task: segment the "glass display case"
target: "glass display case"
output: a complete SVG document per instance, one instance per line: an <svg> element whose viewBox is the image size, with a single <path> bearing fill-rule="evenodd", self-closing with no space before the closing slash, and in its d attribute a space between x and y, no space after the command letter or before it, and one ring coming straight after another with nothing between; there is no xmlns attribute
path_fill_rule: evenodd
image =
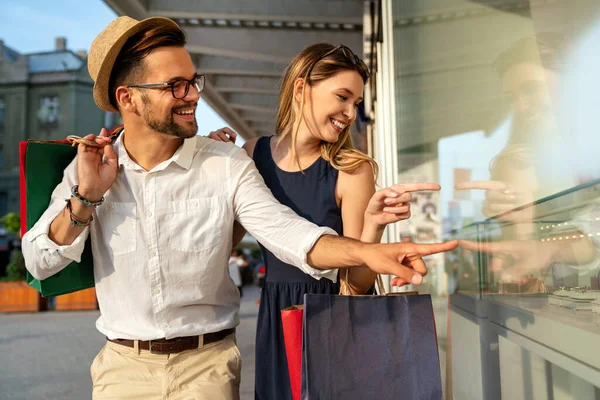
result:
<svg viewBox="0 0 600 400"><path fill-rule="evenodd" d="M600 399L600 282L600 181L593 181L558 193L453 232L451 238L459 239L461 245L447 257L447 263L455 268L456 284L451 299L450 314L452 362L447 373L452 377L454 398L531 398ZM477 340L481 345L474 356L462 353L461 346L467 347ZM478 379L469 379L476 369L482 372ZM470 365L469 374L464 372L464 365Z"/></svg>

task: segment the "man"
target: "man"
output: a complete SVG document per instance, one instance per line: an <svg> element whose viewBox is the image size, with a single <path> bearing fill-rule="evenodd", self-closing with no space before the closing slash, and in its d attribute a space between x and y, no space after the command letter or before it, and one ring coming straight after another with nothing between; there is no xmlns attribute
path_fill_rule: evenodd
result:
<svg viewBox="0 0 600 400"><path fill-rule="evenodd" d="M94 398L238 399L241 358L234 341L234 328L239 324L239 292L228 276L227 261L230 253L233 221L237 221L279 258L318 278L335 279L336 268L366 266L379 273L396 275L391 284L420 283L427 270L420 256L454 248L455 242L435 245L395 244L363 244L354 240L336 237L331 229L314 226L274 200L251 161L239 147L196 136L195 110L205 78L197 74L188 52L184 48L185 38L180 28L171 20L156 17L140 21L120 16L98 35L91 46L88 64L94 83L94 99L103 110L121 112L125 130L117 137L108 138L105 130L98 136L91 134L84 138L100 147L80 144L77 157L65 171L62 183L55 189L49 208L24 238L23 248L28 270L38 279L46 279L80 257L87 236L91 234L97 295L101 313L96 326L109 340L91 365Z"/></svg>

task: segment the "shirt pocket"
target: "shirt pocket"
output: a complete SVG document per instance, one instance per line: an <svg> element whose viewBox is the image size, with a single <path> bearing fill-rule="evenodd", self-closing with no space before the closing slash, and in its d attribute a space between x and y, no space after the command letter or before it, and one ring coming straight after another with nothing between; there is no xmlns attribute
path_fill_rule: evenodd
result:
<svg viewBox="0 0 600 400"><path fill-rule="evenodd" d="M137 232L136 219L136 203L105 202L104 204L96 209L96 212L100 229L105 241L114 255L123 255L136 251L136 238Z"/></svg>
<svg viewBox="0 0 600 400"><path fill-rule="evenodd" d="M225 199L221 197L211 197L209 198L202 198L174 201L169 204L170 246L172 250L195 253L204 252L220 245L222 239L224 208Z"/></svg>

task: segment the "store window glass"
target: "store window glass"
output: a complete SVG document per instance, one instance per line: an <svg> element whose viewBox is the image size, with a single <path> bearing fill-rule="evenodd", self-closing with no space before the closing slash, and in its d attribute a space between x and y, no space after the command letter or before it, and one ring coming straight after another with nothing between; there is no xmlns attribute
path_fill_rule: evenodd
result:
<svg viewBox="0 0 600 400"><path fill-rule="evenodd" d="M439 241L453 238L462 239L458 250L428 262L430 273L424 288L435 296L434 303L440 338L440 353L447 398L468 399L504 399L531 398L600 399L600 354L597 344L600 340L600 165L598 161L600 113L597 109L600 81L600 2L449 0L391 1L392 27L399 181L436 181L442 185L441 193L415 195L412 220L402 226L403 233L419 241Z"/></svg>

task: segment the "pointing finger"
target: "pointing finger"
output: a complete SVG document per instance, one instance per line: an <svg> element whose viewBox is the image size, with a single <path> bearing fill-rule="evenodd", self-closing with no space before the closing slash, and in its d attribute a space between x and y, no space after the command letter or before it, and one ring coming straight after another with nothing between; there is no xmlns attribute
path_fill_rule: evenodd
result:
<svg viewBox="0 0 600 400"><path fill-rule="evenodd" d="M449 251L457 247L459 241L453 240L444 243L426 244L414 244L416 250L418 254L422 256Z"/></svg>
<svg viewBox="0 0 600 400"><path fill-rule="evenodd" d="M442 188L439 184L433 183L407 183L405 184L399 184L393 185L390 187L399 193L407 192L424 191L438 191Z"/></svg>

